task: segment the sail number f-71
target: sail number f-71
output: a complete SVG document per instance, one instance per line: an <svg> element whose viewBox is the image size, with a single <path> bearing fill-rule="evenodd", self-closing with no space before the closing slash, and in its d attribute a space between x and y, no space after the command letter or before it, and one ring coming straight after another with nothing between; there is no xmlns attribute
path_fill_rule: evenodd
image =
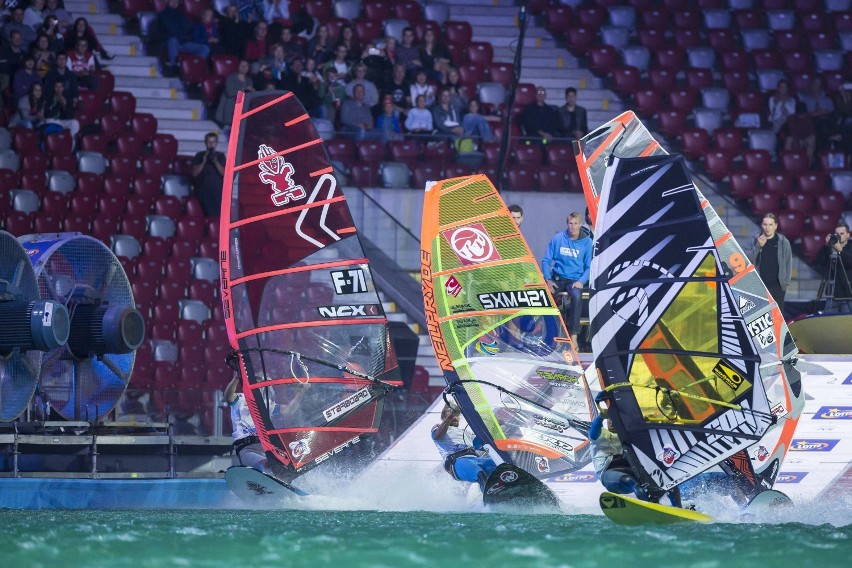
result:
<svg viewBox="0 0 852 568"><path fill-rule="evenodd" d="M526 307L550 307L550 302L547 293L542 289L524 290L506 291L487 293L482 293L477 296L484 309L488 310L492 309Z"/></svg>

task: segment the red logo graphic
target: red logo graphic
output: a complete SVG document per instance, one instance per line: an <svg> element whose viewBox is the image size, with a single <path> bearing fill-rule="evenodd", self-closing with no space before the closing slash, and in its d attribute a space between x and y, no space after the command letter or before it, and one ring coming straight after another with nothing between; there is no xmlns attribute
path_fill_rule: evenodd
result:
<svg viewBox="0 0 852 568"><path fill-rule="evenodd" d="M275 206L280 207L292 201L297 201L306 197L306 192L302 186L294 183L291 176L295 173L294 167L281 156L258 163L260 171L259 178L264 184L270 185L272 190L271 199ZM262 159L275 154L275 150L265 144L261 144L258 149L258 159Z"/></svg>
<svg viewBox="0 0 852 568"><path fill-rule="evenodd" d="M502 259L482 224L477 223L472 225L444 231L442 233L463 265L469 265L489 261Z"/></svg>
<svg viewBox="0 0 852 568"><path fill-rule="evenodd" d="M297 460L302 460L300 459L311 452L310 448L305 440L301 440L294 442L292 442L288 445L293 456Z"/></svg>
<svg viewBox="0 0 852 568"><path fill-rule="evenodd" d="M536 456L535 461L537 468L540 473L546 473L550 472L549 461L547 457Z"/></svg>
<svg viewBox="0 0 852 568"><path fill-rule="evenodd" d="M454 276L450 276L446 282L445 286L447 294L452 296L457 297L462 290L462 286Z"/></svg>
<svg viewBox="0 0 852 568"><path fill-rule="evenodd" d="M759 446L757 453L757 459L762 462L763 461L769 456L769 453L766 447L762 446Z"/></svg>
<svg viewBox="0 0 852 568"><path fill-rule="evenodd" d="M671 466L674 462L680 455L677 451L669 447L665 447L660 458L663 463L667 466Z"/></svg>

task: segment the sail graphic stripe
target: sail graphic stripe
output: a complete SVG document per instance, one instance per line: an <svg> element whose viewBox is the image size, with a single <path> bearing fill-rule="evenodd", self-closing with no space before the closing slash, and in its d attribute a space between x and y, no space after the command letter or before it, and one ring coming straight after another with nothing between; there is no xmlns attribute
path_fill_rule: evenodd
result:
<svg viewBox="0 0 852 568"><path fill-rule="evenodd" d="M237 227L270 219L274 217L296 213L307 209L311 209L318 206L326 206L330 204L345 201L345 197L339 196L330 199L304 205L281 210L246 218L229 224L230 227Z"/></svg>
<svg viewBox="0 0 852 568"><path fill-rule="evenodd" d="M367 262L366 258L354 259L305 265L248 275L231 280L231 286L242 284L250 281L289 274L312 271L320 269L332 268L362 264Z"/></svg>
<svg viewBox="0 0 852 568"><path fill-rule="evenodd" d="M296 118L289 121L285 122L285 127L289 127L293 125L308 119L310 118L308 114L306 113Z"/></svg>
<svg viewBox="0 0 852 568"><path fill-rule="evenodd" d="M385 318L377 317L376 318L366 319L332 320L323 321L323 320L288 323L255 328L235 334L238 339L264 333L287 329L295 329L307 327L319 327L339 325L385 324L388 322Z"/></svg>

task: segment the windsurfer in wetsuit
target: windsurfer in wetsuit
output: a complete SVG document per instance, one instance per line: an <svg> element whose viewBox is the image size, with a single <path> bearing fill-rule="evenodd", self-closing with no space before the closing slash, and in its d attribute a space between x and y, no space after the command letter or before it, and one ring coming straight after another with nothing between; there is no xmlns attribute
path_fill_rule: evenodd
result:
<svg viewBox="0 0 852 568"><path fill-rule="evenodd" d="M231 409L231 420L233 428L234 449L241 465L257 469L267 474L272 475L267 466L267 457L256 431L256 427L243 394L235 392L240 380L240 375L235 372L225 391L225 399Z"/></svg>
<svg viewBox="0 0 852 568"><path fill-rule="evenodd" d="M432 438L439 452L444 460L444 468L455 479L472 483L479 483L482 488L488 477L496 467L495 463L487 454L478 439L474 437L473 446L468 445L464 440L464 433L459 427L459 411L445 405L441 415L442 421L432 428Z"/></svg>
<svg viewBox="0 0 852 568"><path fill-rule="evenodd" d="M634 493L639 499L650 500L647 491L639 485L627 460L623 455L623 447L616 433L611 430L611 421L608 427L604 427L604 414L599 414L591 423L589 431L591 446L592 459L597 477L608 491L620 494Z"/></svg>

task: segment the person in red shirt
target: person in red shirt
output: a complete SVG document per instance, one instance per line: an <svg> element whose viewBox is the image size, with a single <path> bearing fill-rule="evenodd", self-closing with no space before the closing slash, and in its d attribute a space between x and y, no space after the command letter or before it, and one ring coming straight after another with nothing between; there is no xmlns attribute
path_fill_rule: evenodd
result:
<svg viewBox="0 0 852 568"><path fill-rule="evenodd" d="M261 21L256 23L255 28L254 38L247 43L245 50L245 59L250 62L254 62L264 57L268 54L268 26L266 22Z"/></svg>
<svg viewBox="0 0 852 568"><path fill-rule="evenodd" d="M88 40L79 37L75 49L68 52L67 68L77 77L78 85L88 89L96 89L94 73L96 69L94 55L89 49Z"/></svg>

